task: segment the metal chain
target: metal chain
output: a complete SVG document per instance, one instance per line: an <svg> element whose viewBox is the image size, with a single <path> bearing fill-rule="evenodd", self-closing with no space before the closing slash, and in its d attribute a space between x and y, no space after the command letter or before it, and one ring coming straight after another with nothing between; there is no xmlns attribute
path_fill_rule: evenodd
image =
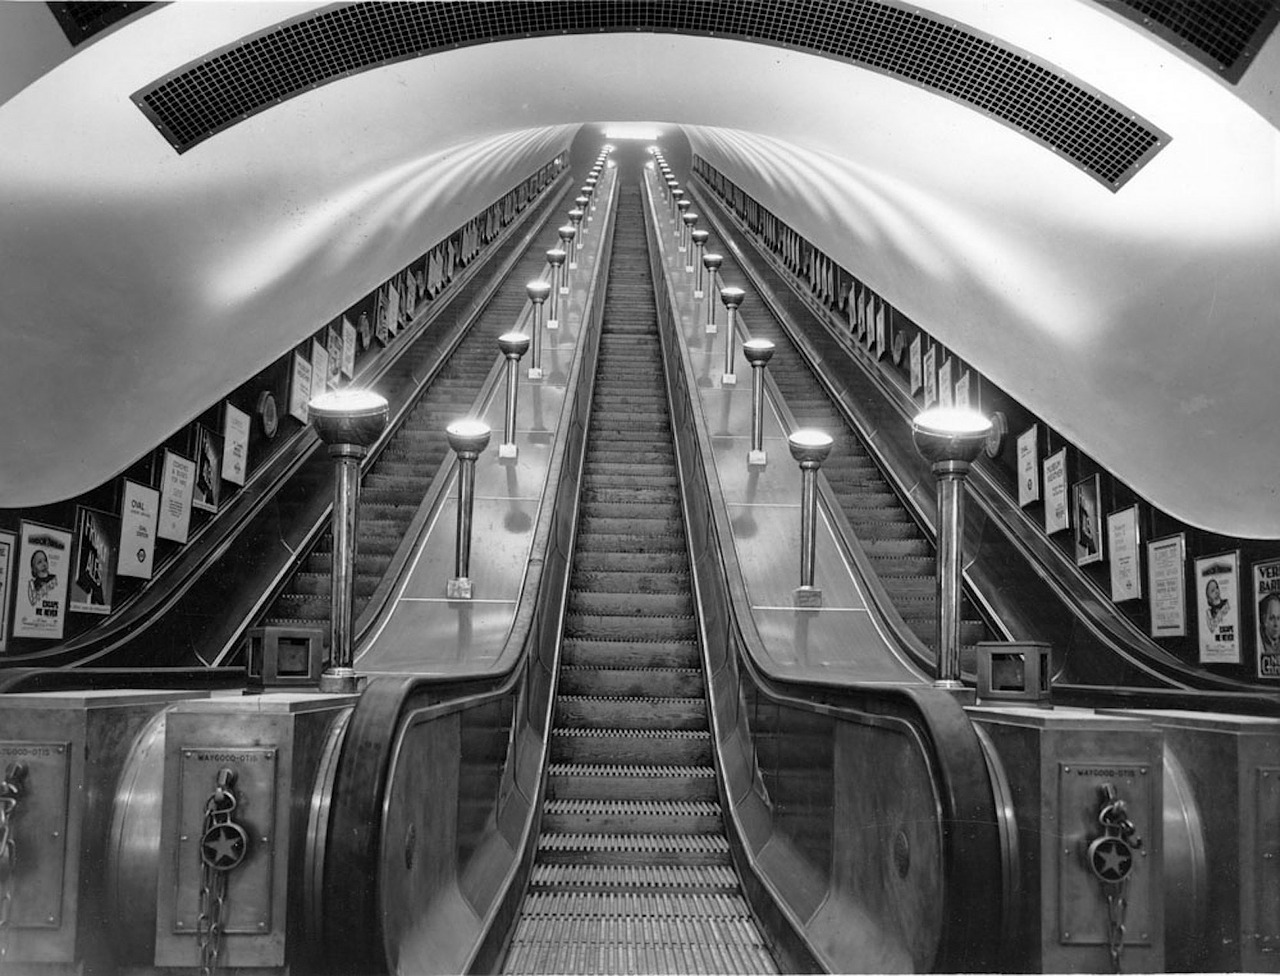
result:
<svg viewBox="0 0 1280 976"><path fill-rule="evenodd" d="M1113 973L1120 973L1122 969L1122 959L1126 929L1125 920L1128 906L1125 892L1127 880L1118 885L1106 886L1106 894L1108 910L1108 945Z"/></svg>
<svg viewBox="0 0 1280 976"><path fill-rule="evenodd" d="M6 962L12 928L10 923L13 900L13 880L15 873L17 850L12 828L13 818L22 793L27 773L26 763L12 762L6 767L4 778L0 783L0 964Z"/></svg>
<svg viewBox="0 0 1280 976"><path fill-rule="evenodd" d="M218 965L224 931L228 881L228 872L242 862L247 846L247 833L231 819L238 803L234 788L236 777L233 770L225 768L218 772L216 785L206 804L200 845L201 871L200 909L197 921L197 942L200 958L200 976L212 976Z"/></svg>

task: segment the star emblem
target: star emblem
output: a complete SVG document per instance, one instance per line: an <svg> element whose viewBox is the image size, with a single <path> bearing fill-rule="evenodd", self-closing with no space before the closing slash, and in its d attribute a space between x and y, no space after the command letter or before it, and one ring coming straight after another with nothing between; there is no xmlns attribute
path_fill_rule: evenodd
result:
<svg viewBox="0 0 1280 976"><path fill-rule="evenodd" d="M1117 838L1104 838L1093 845L1091 859L1093 870L1104 881L1117 882L1126 878L1133 867L1133 858L1128 844Z"/></svg>
<svg viewBox="0 0 1280 976"><path fill-rule="evenodd" d="M234 824L226 823L213 826L205 834L201 843L201 856L205 863L217 870L228 870L238 865L244 856L247 844L247 838L242 828Z"/></svg>

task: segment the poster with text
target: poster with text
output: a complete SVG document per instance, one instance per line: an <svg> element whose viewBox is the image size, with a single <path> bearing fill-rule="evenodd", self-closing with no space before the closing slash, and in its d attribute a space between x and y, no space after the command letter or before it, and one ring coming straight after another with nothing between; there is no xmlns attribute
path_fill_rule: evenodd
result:
<svg viewBox="0 0 1280 976"><path fill-rule="evenodd" d="M1045 534L1051 534L1070 528L1070 516L1068 504L1068 486L1066 449L1064 448L1047 457L1043 464L1043 480L1045 496Z"/></svg>
<svg viewBox="0 0 1280 976"><path fill-rule="evenodd" d="M166 449L163 464L161 482L161 497L157 533L159 538L186 544L188 537L195 479L195 462Z"/></svg>
<svg viewBox="0 0 1280 976"><path fill-rule="evenodd" d="M886 303L882 301L878 303L875 318L875 347L877 358L883 358L887 352L887 321L888 315Z"/></svg>
<svg viewBox="0 0 1280 976"><path fill-rule="evenodd" d="M9 623L9 608L11 604L13 560L16 544L16 536L8 532L0 532L0 654L7 651Z"/></svg>
<svg viewBox="0 0 1280 976"><path fill-rule="evenodd" d="M910 377L911 395L916 394L921 389L923 382L922 356L921 351L922 337L918 334L912 339L909 350Z"/></svg>
<svg viewBox="0 0 1280 976"><path fill-rule="evenodd" d="M1256 610L1257 677L1280 679L1280 559L1253 564L1253 600Z"/></svg>
<svg viewBox="0 0 1280 976"><path fill-rule="evenodd" d="M250 416L227 401L224 408L224 449L221 462L221 475L223 479L237 485L245 485L247 466L247 456L250 428Z"/></svg>
<svg viewBox="0 0 1280 976"><path fill-rule="evenodd" d="M392 336L397 335L400 329L400 318L402 309L400 292L395 285L389 282L387 286L387 301L386 305L387 325Z"/></svg>
<svg viewBox="0 0 1280 976"><path fill-rule="evenodd" d="M964 372L955 383L955 407L967 409L971 407L970 391L971 375L970 370L965 370Z"/></svg>
<svg viewBox="0 0 1280 976"><path fill-rule="evenodd" d="M930 348L923 358L924 380L924 405L926 409L933 406L937 401L937 379L936 362L937 346Z"/></svg>
<svg viewBox="0 0 1280 976"><path fill-rule="evenodd" d="M327 380L328 389L340 386L343 348L342 338L336 326L330 325L327 330L327 342L328 364L329 368Z"/></svg>
<svg viewBox="0 0 1280 976"><path fill-rule="evenodd" d="M1101 489L1100 476L1096 474L1075 483L1072 488L1072 508L1074 512L1074 547L1077 566L1082 566L1101 561L1104 557L1100 508Z"/></svg>
<svg viewBox="0 0 1280 976"><path fill-rule="evenodd" d="M311 398L311 387L312 367L308 359L299 352L295 352L293 356L293 366L290 385L289 408L289 414L305 424L309 421L308 404Z"/></svg>
<svg viewBox="0 0 1280 976"><path fill-rule="evenodd" d="M160 493L151 487L126 480L124 484L120 521L120 548L118 568L119 575L150 580L153 573L155 543Z"/></svg>
<svg viewBox="0 0 1280 976"><path fill-rule="evenodd" d="M198 424L196 439L196 473L192 501L192 506L197 509L212 512L217 512L221 499L221 476L222 438L206 427Z"/></svg>
<svg viewBox="0 0 1280 976"><path fill-rule="evenodd" d="M328 354L326 346L313 338L311 349L311 398L318 397L326 391L326 384L329 371Z"/></svg>
<svg viewBox="0 0 1280 976"><path fill-rule="evenodd" d="M1134 506L1109 514L1107 521L1107 544L1110 555L1110 596L1115 603L1141 598L1140 549L1138 507Z"/></svg>
<svg viewBox="0 0 1280 976"><path fill-rule="evenodd" d="M1200 663L1240 663L1239 590L1239 551L1234 551L1213 556L1197 558L1194 563Z"/></svg>
<svg viewBox="0 0 1280 976"><path fill-rule="evenodd" d="M61 640L65 621L68 574L71 570L72 533L64 530L24 521L20 524L20 544L17 574L18 580L12 636Z"/></svg>
<svg viewBox="0 0 1280 976"><path fill-rule="evenodd" d="M341 372L349 378L354 378L357 337L357 329L345 315L342 320L342 349Z"/></svg>
<svg viewBox="0 0 1280 976"><path fill-rule="evenodd" d="M940 365L938 372L938 398L940 407L949 408L954 406L953 385L952 381L953 361L949 358Z"/></svg>
<svg viewBox="0 0 1280 976"><path fill-rule="evenodd" d="M120 519L106 513L78 506L76 510L76 523L68 605L69 611L106 615L112 609L119 545Z"/></svg>
<svg viewBox="0 0 1280 976"><path fill-rule="evenodd" d="M1147 544L1147 576L1150 605L1150 633L1153 638L1186 636L1185 589L1185 534L1180 534L1152 541Z"/></svg>
<svg viewBox="0 0 1280 976"><path fill-rule="evenodd" d="M1034 425L1018 436L1016 447L1017 452L1018 496L1020 506L1024 507L1040 499L1040 488L1038 450L1038 426Z"/></svg>

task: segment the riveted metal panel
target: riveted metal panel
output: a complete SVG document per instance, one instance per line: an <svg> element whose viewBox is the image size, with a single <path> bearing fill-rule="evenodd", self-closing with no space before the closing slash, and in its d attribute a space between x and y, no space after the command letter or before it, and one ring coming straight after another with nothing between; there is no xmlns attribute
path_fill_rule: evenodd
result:
<svg viewBox="0 0 1280 976"><path fill-rule="evenodd" d="M9 923L13 929L57 929L62 925L63 913L70 763L70 743L63 741L37 741L1 740L0 745L0 775L7 774L15 764L27 767L18 801L13 811L10 837L14 846L13 881Z"/></svg>
<svg viewBox="0 0 1280 976"><path fill-rule="evenodd" d="M1258 767L1255 779L1255 854L1256 858L1255 891L1256 942L1259 952L1274 954L1272 958L1280 957L1280 767ZM1280 966L1279 958L1275 966Z"/></svg>

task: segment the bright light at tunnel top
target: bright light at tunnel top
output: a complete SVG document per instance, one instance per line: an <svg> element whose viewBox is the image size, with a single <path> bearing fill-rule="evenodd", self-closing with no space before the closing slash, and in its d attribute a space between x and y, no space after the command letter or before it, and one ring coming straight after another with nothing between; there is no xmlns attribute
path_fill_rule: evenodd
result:
<svg viewBox="0 0 1280 976"><path fill-rule="evenodd" d="M641 140L652 142L659 138L660 132L658 128L649 124L610 123L605 126L604 134L605 138L613 140Z"/></svg>

